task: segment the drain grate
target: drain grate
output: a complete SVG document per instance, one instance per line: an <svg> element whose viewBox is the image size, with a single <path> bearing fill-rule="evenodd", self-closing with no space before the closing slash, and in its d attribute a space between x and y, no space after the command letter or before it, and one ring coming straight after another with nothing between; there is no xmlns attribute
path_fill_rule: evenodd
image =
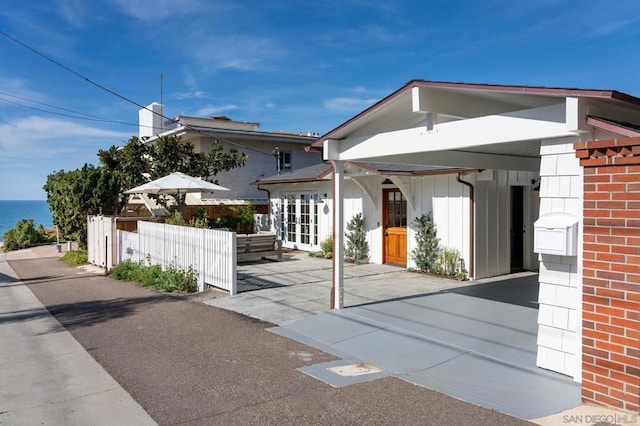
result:
<svg viewBox="0 0 640 426"><path fill-rule="evenodd" d="M344 377L350 377L363 375L368 374L379 373L383 371L383 370L368 363L362 362L362 363L331 367L327 368L327 370L334 373Z"/></svg>

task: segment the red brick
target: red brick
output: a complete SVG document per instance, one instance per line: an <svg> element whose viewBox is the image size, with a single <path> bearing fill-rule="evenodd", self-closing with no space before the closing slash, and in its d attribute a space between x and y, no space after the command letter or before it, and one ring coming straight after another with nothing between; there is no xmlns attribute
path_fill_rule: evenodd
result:
<svg viewBox="0 0 640 426"><path fill-rule="evenodd" d="M640 200L640 193L620 192L614 192L609 199L608 195L610 194L607 194L607 198L604 197L600 198L591 198L590 196L590 199L603 199L622 200L626 201L635 200ZM585 194L585 200L586 198L586 194Z"/></svg>
<svg viewBox="0 0 640 426"><path fill-rule="evenodd" d="M580 150L585 150L587 146L587 142L574 142L573 147L573 149L577 151Z"/></svg>
<svg viewBox="0 0 640 426"><path fill-rule="evenodd" d="M640 343L640 329L635 329L627 328L626 331L626 336L633 339L637 339ZM640 354L638 356L640 359Z"/></svg>
<svg viewBox="0 0 640 426"><path fill-rule="evenodd" d="M616 146L621 147L623 146L628 147L636 146L640 145L640 137L628 137L630 138L625 138L615 139L616 143Z"/></svg>
<svg viewBox="0 0 640 426"><path fill-rule="evenodd" d="M591 150L596 149L600 149L614 147L616 146L616 139L607 139L603 140L591 141L586 142L584 146L580 148L575 147L576 143L574 143L574 149L587 149Z"/></svg>
<svg viewBox="0 0 640 426"><path fill-rule="evenodd" d="M583 266L584 268L595 269L596 271L605 270L609 270L609 266L610 266L608 262L593 261L589 260L591 261L585 261L583 262Z"/></svg>
<svg viewBox="0 0 640 426"><path fill-rule="evenodd" d="M604 386L606 386L610 388L617 389L622 391L625 387L625 383L610 379L605 377L602 377L598 379L598 383Z"/></svg>
<svg viewBox="0 0 640 426"><path fill-rule="evenodd" d="M585 158L589 158L590 154L588 150L582 150L582 149L576 151L576 158L581 158L579 159Z"/></svg>
<svg viewBox="0 0 640 426"><path fill-rule="evenodd" d="M627 227L636 228L640 228L640 219L635 218L633 219L626 219L626 225Z"/></svg>
<svg viewBox="0 0 640 426"><path fill-rule="evenodd" d="M585 209L583 213L584 217L611 217L611 211L606 209Z"/></svg>
<svg viewBox="0 0 640 426"><path fill-rule="evenodd" d="M595 277L595 270L593 269L592 269L587 268L583 269L583 279L586 277L592 278Z"/></svg>
<svg viewBox="0 0 640 426"><path fill-rule="evenodd" d="M621 327L617 327L606 324L596 324L595 328L597 329L595 330L602 332L607 333L607 336L600 340L610 341L611 339L610 338L612 334L623 336L625 330Z"/></svg>
<svg viewBox="0 0 640 426"><path fill-rule="evenodd" d="M595 345L597 349L601 349L607 351L611 353L612 352L620 354L624 354L625 350L623 346L604 341L596 340Z"/></svg>
<svg viewBox="0 0 640 426"><path fill-rule="evenodd" d="M637 376L630 375L623 372L613 371L610 372L610 377L616 380L621 381L626 383L630 383L634 385L640 382L640 378Z"/></svg>
<svg viewBox="0 0 640 426"><path fill-rule="evenodd" d="M596 254L596 259L600 261L616 262L621 263L625 262L626 256L621 254L603 253L602 252Z"/></svg>
<svg viewBox="0 0 640 426"><path fill-rule="evenodd" d="M609 338L611 342L618 344L624 345L629 347L633 347L639 343L636 339L632 339L624 337L623 338L624 332L623 330L621 333L615 334L610 334Z"/></svg>
<svg viewBox="0 0 640 426"><path fill-rule="evenodd" d="M610 289L606 288L597 288L595 294L602 297L616 298L620 298L621 299L625 297L625 293L623 291Z"/></svg>
<svg viewBox="0 0 640 426"><path fill-rule="evenodd" d="M614 388L610 390L610 396L622 401L633 403L638 403L639 397L636 395L630 394L621 389Z"/></svg>
<svg viewBox="0 0 640 426"><path fill-rule="evenodd" d="M618 236L604 235L598 235L596 238L597 243L612 244L616 244L621 245L626 244L625 237Z"/></svg>
<svg viewBox="0 0 640 426"><path fill-rule="evenodd" d="M593 168L585 168L584 170L584 174L587 175L593 175L597 174L597 169Z"/></svg>
<svg viewBox="0 0 640 426"><path fill-rule="evenodd" d="M635 359L636 359L636 363L640 368L640 339L632 339L635 343L634 345L630 345L630 347L627 347L626 351L626 355Z"/></svg>
<svg viewBox="0 0 640 426"><path fill-rule="evenodd" d="M610 250L614 253L621 253L635 255L640 255L640 247L636 246L636 247L632 246L622 245L612 245ZM585 246L586 248L586 243Z"/></svg>
<svg viewBox="0 0 640 426"><path fill-rule="evenodd" d="M627 173L640 173L640 166L634 165L632 166L628 166L627 169Z"/></svg>
<svg viewBox="0 0 640 426"><path fill-rule="evenodd" d="M594 396L596 401L610 406L619 408L623 408L623 402L614 398L598 393L597 392Z"/></svg>
<svg viewBox="0 0 640 426"><path fill-rule="evenodd" d="M638 302L640 302L640 292L629 292L626 297L627 297L627 300Z"/></svg>
<svg viewBox="0 0 640 426"><path fill-rule="evenodd" d="M628 173L627 167L623 166L616 166L613 165L609 166L600 167L597 169L597 173L600 174L623 174Z"/></svg>
<svg viewBox="0 0 640 426"><path fill-rule="evenodd" d="M640 311L638 310L627 310L626 317L627 319L632 320L640 321Z"/></svg>
<svg viewBox="0 0 640 426"><path fill-rule="evenodd" d="M640 164L640 157L635 157L630 156L626 157L614 157L611 159L613 164L619 165Z"/></svg>
<svg viewBox="0 0 640 426"><path fill-rule="evenodd" d="M592 192L590 193L585 193L584 196L584 200L597 200L595 201L602 200L610 200L612 199L611 195L607 193Z"/></svg>
<svg viewBox="0 0 640 426"><path fill-rule="evenodd" d="M597 392L604 393L608 392L608 388L605 386L598 384L600 376L595 376L594 380L593 381L585 382L583 379L583 388L585 387L593 391Z"/></svg>
<svg viewBox="0 0 640 426"><path fill-rule="evenodd" d="M603 270L606 268L600 268L600 270L596 270L596 277L604 279L611 280L621 281L625 279L625 277L624 273L607 271L608 270ZM618 265L616 264L611 264L614 265Z"/></svg>
<svg viewBox="0 0 640 426"><path fill-rule="evenodd" d="M594 329L595 327L595 323L591 321L582 320L582 327L586 329Z"/></svg>
<svg viewBox="0 0 640 426"><path fill-rule="evenodd" d="M611 182L611 175L598 175L592 174L594 175L585 175L584 180L585 184L590 183L588 184L595 183L604 183Z"/></svg>
<svg viewBox="0 0 640 426"><path fill-rule="evenodd" d="M626 187L627 185L623 183L599 183L597 186L597 190L600 191L613 192L617 192L626 191L627 189Z"/></svg>
<svg viewBox="0 0 640 426"><path fill-rule="evenodd" d="M640 265L629 264L617 263L612 263L611 266L611 270L618 272L629 273L633 274L638 273L640 273Z"/></svg>
<svg viewBox="0 0 640 426"><path fill-rule="evenodd" d="M611 246L606 244L584 243L583 245L583 249L586 253L587 251L592 252L590 251L598 252L609 252L611 248ZM625 247L627 246L622 246Z"/></svg>
<svg viewBox="0 0 640 426"><path fill-rule="evenodd" d="M597 357L607 359L609 358L609 352L595 348L587 346L583 346L583 353L585 353ZM607 371L599 368L594 365L588 370L593 372L597 374L601 374L608 375Z"/></svg>
<svg viewBox="0 0 640 426"><path fill-rule="evenodd" d="M612 210L611 212L611 216L613 217L630 218L640 218L640 206L638 209L634 209L630 207L627 208L629 209L621 210Z"/></svg>
<svg viewBox="0 0 640 426"><path fill-rule="evenodd" d="M635 395L637 395L638 398L640 398L640 386L636 386L632 384L627 383L625 387L625 391L630 394ZM640 404L640 401L638 401L639 402Z"/></svg>
<svg viewBox="0 0 640 426"><path fill-rule="evenodd" d="M599 209L625 209L626 207L626 202L624 201L597 201L595 206L593 206Z"/></svg>
<svg viewBox="0 0 640 426"><path fill-rule="evenodd" d="M640 292L640 285L632 282L629 282L629 277L633 277L635 275L631 274L627 274L627 278L626 282L617 282L611 283L611 288L615 289L616 290L620 290L629 292L633 292L637 293Z"/></svg>
<svg viewBox="0 0 640 426"><path fill-rule="evenodd" d="M640 321L632 320L616 317L610 317L610 323L616 326L618 326L628 328L634 330L640 330ZM599 315L597 314L591 314L594 315Z"/></svg>
<svg viewBox="0 0 640 426"><path fill-rule="evenodd" d="M602 217L597 219L596 218L596 223L595 225L599 227L627 227L627 220L625 219L619 218L621 219L616 218Z"/></svg>
<svg viewBox="0 0 640 426"><path fill-rule="evenodd" d="M640 192L640 183L629 183L627 186L627 191L634 192Z"/></svg>
<svg viewBox="0 0 640 426"><path fill-rule="evenodd" d="M638 303L630 301L618 299L610 299L610 305L614 307L636 312L640 311L640 303Z"/></svg>
<svg viewBox="0 0 640 426"><path fill-rule="evenodd" d="M594 312L583 312L582 317L583 318L590 321L598 322L602 324L608 324L611 322L608 315L597 314ZM621 325L624 327L624 325L620 324Z"/></svg>
<svg viewBox="0 0 640 426"><path fill-rule="evenodd" d="M637 283L635 284L629 284L631 285L635 285L638 283L640 283L640 275L632 274L627 274L626 279L629 283ZM635 291L637 291L636 289Z"/></svg>
<svg viewBox="0 0 640 426"><path fill-rule="evenodd" d="M583 336L586 338L591 338L606 342L607 341L609 340L609 334L608 332L591 330L592 329L587 329L589 330L583 330ZM598 326L595 327L598 328ZM596 343L595 341L594 344Z"/></svg>
<svg viewBox="0 0 640 426"><path fill-rule="evenodd" d="M624 174L616 175L612 176L611 180L614 182L620 182L618 183L627 182L636 182L640 181L640 175L638 174L632 174L626 173Z"/></svg>
<svg viewBox="0 0 640 426"><path fill-rule="evenodd" d="M633 228L624 227L620 228L610 228L611 234L616 235L638 236L640 236L640 228Z"/></svg>

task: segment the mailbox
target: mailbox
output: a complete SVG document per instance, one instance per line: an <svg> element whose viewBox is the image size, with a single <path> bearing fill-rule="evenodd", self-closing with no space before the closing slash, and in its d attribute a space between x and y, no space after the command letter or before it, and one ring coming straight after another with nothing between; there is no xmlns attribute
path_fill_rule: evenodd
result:
<svg viewBox="0 0 640 426"><path fill-rule="evenodd" d="M578 218L572 214L555 212L543 215L534 223L534 252L542 254L547 254L565 256L577 256L577 250Z"/></svg>

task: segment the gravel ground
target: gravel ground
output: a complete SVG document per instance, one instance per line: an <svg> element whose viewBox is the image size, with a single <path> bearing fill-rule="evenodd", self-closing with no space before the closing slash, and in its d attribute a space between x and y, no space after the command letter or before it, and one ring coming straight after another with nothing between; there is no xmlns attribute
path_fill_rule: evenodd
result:
<svg viewBox="0 0 640 426"><path fill-rule="evenodd" d="M270 324L203 304L200 299L212 296L180 296L159 294L132 283L116 281L104 276L88 274L66 266L54 257L8 261L11 267L38 298L78 341L134 398L161 425L250 424L362 424L427 425L522 425L531 423L467 403L395 378L385 378L341 388L334 388L295 369L301 367L331 360L333 356L269 332Z"/></svg>

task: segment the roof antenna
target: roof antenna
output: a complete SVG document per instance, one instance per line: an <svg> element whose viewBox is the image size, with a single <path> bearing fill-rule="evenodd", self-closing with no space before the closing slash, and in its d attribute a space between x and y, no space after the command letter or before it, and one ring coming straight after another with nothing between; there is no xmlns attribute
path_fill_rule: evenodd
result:
<svg viewBox="0 0 640 426"><path fill-rule="evenodd" d="M160 76L160 95L161 113L164 115L163 93L163 73L161 73ZM164 133L164 120L161 119L161 133Z"/></svg>

